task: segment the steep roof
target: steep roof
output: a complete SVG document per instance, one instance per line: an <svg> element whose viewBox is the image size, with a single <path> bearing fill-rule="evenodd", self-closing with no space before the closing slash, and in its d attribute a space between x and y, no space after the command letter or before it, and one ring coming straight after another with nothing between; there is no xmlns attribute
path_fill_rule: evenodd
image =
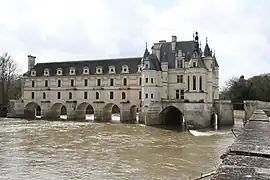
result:
<svg viewBox="0 0 270 180"><path fill-rule="evenodd" d="M92 60L76 61L55 62L41 63L37 63L33 68L36 72L36 76L43 76L44 71L47 67L50 71L50 76L52 76L56 75L56 71L58 67L63 69L63 75L68 75L69 73L69 68L74 67L76 70L76 75L78 75L82 74L83 70L84 67L88 67L90 72L89 73L94 75L96 71L96 67L101 66L103 69L103 74L107 74L109 70L109 66L115 66L115 69L116 73L121 73L123 65L127 65L129 69L129 73L136 73L138 70L138 65L142 63L141 62L142 57L135 57L131 58L127 58L109 59Z"/></svg>
<svg viewBox="0 0 270 180"><path fill-rule="evenodd" d="M164 62L168 61L169 68L175 68L175 53L172 52L172 42L167 42L162 44L160 50L161 60L159 61ZM189 60L195 46L196 45L194 41L178 41L180 42L176 42L176 52L178 52L178 50L182 50L186 55L186 60ZM165 52L165 57L164 55Z"/></svg>

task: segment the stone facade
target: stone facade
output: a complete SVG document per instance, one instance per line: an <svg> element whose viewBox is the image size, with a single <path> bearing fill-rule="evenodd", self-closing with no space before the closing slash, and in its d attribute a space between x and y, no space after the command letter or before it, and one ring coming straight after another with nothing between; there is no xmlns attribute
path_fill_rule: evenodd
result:
<svg viewBox="0 0 270 180"><path fill-rule="evenodd" d="M137 111L139 114L139 121L147 125L184 123L202 126L207 126L212 122L210 121L212 113L221 114L220 120L228 121L231 117L225 112L221 111L220 101L216 102L219 96L219 67L215 55L210 48L207 41L203 52L200 46L198 33L196 31L192 41L177 41L177 36L172 36L172 42L160 41L153 45L150 53L147 47L142 57L114 59L44 63L35 63L35 57L28 55L28 72L24 74L23 97L19 105L24 107L24 117L29 119L34 118L37 112L37 107L39 107L41 117L48 119L59 119L63 105L67 112L67 118L73 120L81 120L85 119L86 109L92 109L95 119L101 121L107 121L111 119L112 109L116 106L119 108L121 121L135 121ZM230 105L226 108L230 111Z"/></svg>

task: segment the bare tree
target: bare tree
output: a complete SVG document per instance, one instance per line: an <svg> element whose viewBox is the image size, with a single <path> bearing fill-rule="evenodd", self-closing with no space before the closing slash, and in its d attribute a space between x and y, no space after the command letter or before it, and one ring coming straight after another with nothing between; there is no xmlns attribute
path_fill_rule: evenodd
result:
<svg viewBox="0 0 270 180"><path fill-rule="evenodd" d="M17 65L14 60L8 53L4 53L1 57L0 55L0 75L1 87L2 93L1 91L2 100L2 104L8 104L9 99L13 96L10 92L17 93L13 91L16 89L18 89L18 84L19 86L18 80L19 82L18 70Z"/></svg>

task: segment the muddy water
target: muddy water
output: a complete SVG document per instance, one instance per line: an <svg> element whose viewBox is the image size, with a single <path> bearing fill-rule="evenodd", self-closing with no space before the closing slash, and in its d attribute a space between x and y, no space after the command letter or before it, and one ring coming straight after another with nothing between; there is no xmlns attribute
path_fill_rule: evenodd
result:
<svg viewBox="0 0 270 180"><path fill-rule="evenodd" d="M139 124L124 124L114 123L110 124L85 122L81 123L65 122L31 121L12 119L0 119L0 179L49 179L47 180L72 179L103 180L130 179L138 180L143 179L150 180L155 179L189 179L189 177L195 177L203 173L213 172L220 162L220 156L233 141L234 137L229 128L222 129L218 131L192 131L180 132L144 126Z"/></svg>

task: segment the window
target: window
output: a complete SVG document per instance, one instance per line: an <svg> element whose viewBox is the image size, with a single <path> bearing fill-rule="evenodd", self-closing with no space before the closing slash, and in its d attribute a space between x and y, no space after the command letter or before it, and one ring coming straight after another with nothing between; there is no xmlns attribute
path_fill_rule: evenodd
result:
<svg viewBox="0 0 270 180"><path fill-rule="evenodd" d="M110 99L114 99L114 93L112 92L110 92Z"/></svg>
<svg viewBox="0 0 270 180"><path fill-rule="evenodd" d="M193 61L193 67L196 67L197 66L195 61L194 63Z"/></svg>
<svg viewBox="0 0 270 180"><path fill-rule="evenodd" d="M89 68L88 67L84 67L83 70L83 74L86 74L84 75L89 74Z"/></svg>
<svg viewBox="0 0 270 180"><path fill-rule="evenodd" d="M73 68L70 68L70 75L75 75L75 68L71 67Z"/></svg>
<svg viewBox="0 0 270 180"><path fill-rule="evenodd" d="M62 69L58 68L60 69L57 69L57 75L62 75Z"/></svg>
<svg viewBox="0 0 270 180"><path fill-rule="evenodd" d="M43 92L43 99L46 99L46 94L47 93Z"/></svg>
<svg viewBox="0 0 270 180"><path fill-rule="evenodd" d="M180 99L180 94L179 90L176 90L176 99Z"/></svg>
<svg viewBox="0 0 270 180"><path fill-rule="evenodd" d="M74 87L74 79L71 79L70 83L71 87Z"/></svg>
<svg viewBox="0 0 270 180"><path fill-rule="evenodd" d="M142 93L143 92L139 91L139 99L143 98L142 97Z"/></svg>
<svg viewBox="0 0 270 180"><path fill-rule="evenodd" d="M187 80L187 85L188 87L187 88L189 92L190 89L190 77L188 75Z"/></svg>
<svg viewBox="0 0 270 180"><path fill-rule="evenodd" d="M96 99L99 99L99 92L96 92Z"/></svg>
<svg viewBox="0 0 270 180"><path fill-rule="evenodd" d="M33 91L31 94L31 98L34 99L35 97L35 95Z"/></svg>
<svg viewBox="0 0 270 180"><path fill-rule="evenodd" d="M49 74L49 69L47 68L45 69L44 70L44 76L48 76Z"/></svg>
<svg viewBox="0 0 270 180"><path fill-rule="evenodd" d="M145 78L145 83L148 83L148 78Z"/></svg>
<svg viewBox="0 0 270 180"><path fill-rule="evenodd" d="M183 60L176 60L176 68L183 68Z"/></svg>
<svg viewBox="0 0 270 180"><path fill-rule="evenodd" d="M149 63L145 63L145 69L149 69Z"/></svg>
<svg viewBox="0 0 270 180"><path fill-rule="evenodd" d="M57 92L57 99L61 99L61 92Z"/></svg>
<svg viewBox="0 0 270 180"><path fill-rule="evenodd" d="M87 99L88 97L88 93L86 92L84 92L84 99Z"/></svg>
<svg viewBox="0 0 270 180"><path fill-rule="evenodd" d="M146 93L145 96L146 100L148 97L148 93Z"/></svg>
<svg viewBox="0 0 270 180"><path fill-rule="evenodd" d="M58 80L58 87L61 87L61 80Z"/></svg>
<svg viewBox="0 0 270 180"><path fill-rule="evenodd" d="M180 91L181 99L184 99L184 90L182 90Z"/></svg>
<svg viewBox="0 0 270 180"><path fill-rule="evenodd" d="M72 99L72 94L73 93L69 92L69 99Z"/></svg>
<svg viewBox="0 0 270 180"><path fill-rule="evenodd" d="M177 83L183 83L183 75L177 75Z"/></svg>
<svg viewBox="0 0 270 180"><path fill-rule="evenodd" d="M31 76L36 76L36 71L34 70L31 71Z"/></svg>
<svg viewBox="0 0 270 180"><path fill-rule="evenodd" d="M199 81L199 90L202 91L202 76L200 76Z"/></svg>
<svg viewBox="0 0 270 180"><path fill-rule="evenodd" d="M35 87L35 81L32 81L32 87Z"/></svg>
<svg viewBox="0 0 270 180"><path fill-rule="evenodd" d="M84 86L88 86L88 79L85 79L84 82Z"/></svg>
<svg viewBox="0 0 270 180"><path fill-rule="evenodd" d="M154 79L152 77L151 79L151 83L154 83Z"/></svg>
<svg viewBox="0 0 270 180"><path fill-rule="evenodd" d="M155 98L154 97L153 93L151 93L151 99Z"/></svg>
<svg viewBox="0 0 270 180"><path fill-rule="evenodd" d="M48 80L45 80L45 87L48 87Z"/></svg>
<svg viewBox="0 0 270 180"><path fill-rule="evenodd" d="M101 86L101 79L97 79L97 86Z"/></svg>
<svg viewBox="0 0 270 180"><path fill-rule="evenodd" d="M193 90L196 90L196 76L193 76Z"/></svg>
<svg viewBox="0 0 270 180"><path fill-rule="evenodd" d="M114 86L114 79L110 79L110 86Z"/></svg>
<svg viewBox="0 0 270 180"><path fill-rule="evenodd" d="M128 66L127 65L123 65L122 68L122 72L124 73L128 73Z"/></svg>
<svg viewBox="0 0 270 180"><path fill-rule="evenodd" d="M123 81L123 85L126 86L127 84L127 78L124 78Z"/></svg>
<svg viewBox="0 0 270 180"><path fill-rule="evenodd" d="M96 70L97 75L98 74L102 74L102 67L97 67Z"/></svg>
<svg viewBox="0 0 270 180"><path fill-rule="evenodd" d="M139 84L141 87L142 83L142 78L139 78Z"/></svg>
<svg viewBox="0 0 270 180"><path fill-rule="evenodd" d="M115 73L115 67L114 66L110 66L109 69L109 73Z"/></svg>
<svg viewBox="0 0 270 180"><path fill-rule="evenodd" d="M124 92L122 92L122 99L126 99L126 93Z"/></svg>

